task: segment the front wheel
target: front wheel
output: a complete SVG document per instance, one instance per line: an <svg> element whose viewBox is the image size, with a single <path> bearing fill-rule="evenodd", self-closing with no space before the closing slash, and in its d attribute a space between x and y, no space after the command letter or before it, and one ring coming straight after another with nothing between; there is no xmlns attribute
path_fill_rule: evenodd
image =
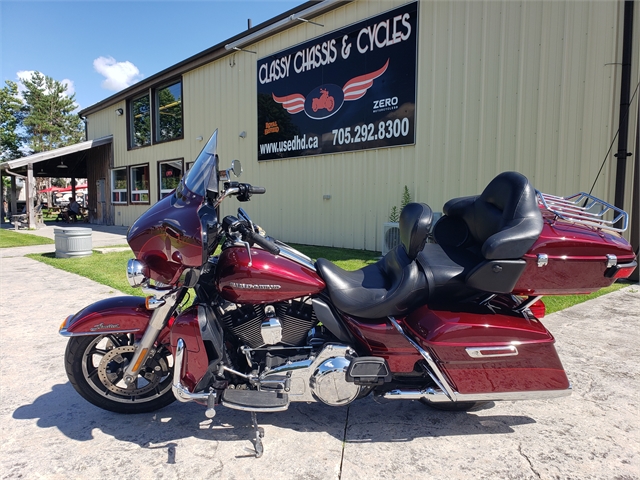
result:
<svg viewBox="0 0 640 480"><path fill-rule="evenodd" d="M154 411L172 403L175 399L171 389L173 374L173 358L167 346L159 346L153 356L149 357L133 383L128 386L123 379L124 372L130 361L135 349L133 337L123 334L110 334L95 336L80 336L70 338L65 355L65 367L69 380L77 392L89 402L103 409L119 413L142 413Z"/></svg>

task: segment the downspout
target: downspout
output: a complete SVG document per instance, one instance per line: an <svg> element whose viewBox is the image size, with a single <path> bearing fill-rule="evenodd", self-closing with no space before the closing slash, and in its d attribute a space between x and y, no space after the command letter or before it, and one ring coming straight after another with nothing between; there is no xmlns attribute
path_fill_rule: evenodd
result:
<svg viewBox="0 0 640 480"><path fill-rule="evenodd" d="M632 208L630 242L637 256L640 250L640 157L637 152L640 152L640 102L639 100L636 124L636 138L634 166L634 178L633 185ZM640 269L638 267L628 279L636 282L640 281Z"/></svg>
<svg viewBox="0 0 640 480"><path fill-rule="evenodd" d="M624 4L622 65L620 101L619 124L618 152L614 155L617 159L614 205L619 208L624 209L624 205L627 158L633 154L627 151L631 85L632 63L633 25L634 0L626 0Z"/></svg>

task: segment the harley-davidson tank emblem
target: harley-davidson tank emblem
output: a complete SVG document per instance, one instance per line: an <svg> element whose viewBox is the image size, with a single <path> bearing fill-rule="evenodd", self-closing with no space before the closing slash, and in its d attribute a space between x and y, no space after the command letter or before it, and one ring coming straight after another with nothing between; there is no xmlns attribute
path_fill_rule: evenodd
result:
<svg viewBox="0 0 640 480"><path fill-rule="evenodd" d="M230 281L229 286L233 288L251 290L277 290L281 289L281 285L273 284L251 284L231 282Z"/></svg>
<svg viewBox="0 0 640 480"><path fill-rule="evenodd" d="M107 324L102 323L95 325L89 330L91 331L95 331L107 329L116 329L120 328L120 324Z"/></svg>

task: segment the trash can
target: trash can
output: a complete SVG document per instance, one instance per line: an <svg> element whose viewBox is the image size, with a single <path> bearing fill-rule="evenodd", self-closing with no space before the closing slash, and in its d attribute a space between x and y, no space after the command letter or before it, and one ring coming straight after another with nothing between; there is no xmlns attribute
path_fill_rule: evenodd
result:
<svg viewBox="0 0 640 480"><path fill-rule="evenodd" d="M70 227L54 227L55 247L55 256L58 258L72 258L92 255L92 228Z"/></svg>

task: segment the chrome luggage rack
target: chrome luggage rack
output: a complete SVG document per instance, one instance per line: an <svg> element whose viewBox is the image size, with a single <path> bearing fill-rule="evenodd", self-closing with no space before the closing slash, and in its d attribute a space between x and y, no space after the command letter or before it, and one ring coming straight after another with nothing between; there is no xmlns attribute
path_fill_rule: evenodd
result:
<svg viewBox="0 0 640 480"><path fill-rule="evenodd" d="M598 198L583 192L578 193L567 197L560 197L536 191L539 203L545 208L559 218L577 224L585 225L601 229L605 229L620 232L626 231L628 224L628 214L621 209L609 204ZM620 222L622 226L614 226ZM605 220L605 215L610 218Z"/></svg>

